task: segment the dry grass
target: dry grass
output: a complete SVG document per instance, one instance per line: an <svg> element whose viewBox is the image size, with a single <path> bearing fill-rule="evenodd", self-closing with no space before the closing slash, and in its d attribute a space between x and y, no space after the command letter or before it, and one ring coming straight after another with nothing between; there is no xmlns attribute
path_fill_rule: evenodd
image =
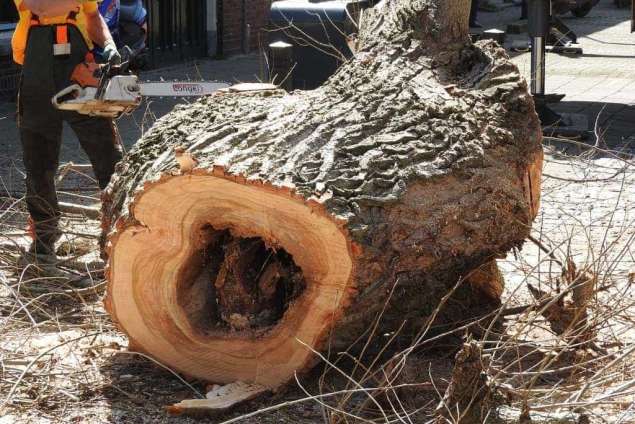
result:
<svg viewBox="0 0 635 424"><path fill-rule="evenodd" d="M632 162L618 154L594 148L605 157L587 154L567 158L554 150L547 160L542 212L534 227L533 242L499 262L507 281L504 303L495 315L499 324L484 327L481 338L473 340L482 352L483 380L488 384L478 390L490 390L499 408L487 416L512 423L529 414L535 422L559 420L575 422L585 416L592 422L633 422L635 392L635 335L633 325L635 301L630 293L633 280L635 225L635 173ZM63 244L64 262L57 267L65 273L57 278L35 277L16 266L17 257L29 242L24 231L26 216L21 199L5 195L0 202L0 335L0 422L105 422L168 421L162 406L199 395L206 389L202 383L186 381L145 357L127 353L125 339L112 324L102 307L103 275L96 253L97 224L75 215L64 218L66 237ZM452 375L453 350L429 349L440 337L426 337L434 325L432 318L409 348L390 353L390 342L399 334L377 334L379 325L370 329L362 355L316 352L324 366L311 376L296 379L297 385L276 397L253 403L222 419L226 422L267 422L386 423L459 422L467 412L442 401ZM452 331L462 337L473 322ZM81 193L89 202L91 193Z"/></svg>
<svg viewBox="0 0 635 424"><path fill-rule="evenodd" d="M185 389L190 397L196 389L178 376L167 373L149 359L137 354L133 357L125 350L126 340L114 327L103 308L102 297L105 286L103 278L103 263L100 259L98 246L99 224L77 215L66 215L61 223L65 234L58 247L59 260L54 273L31 266L25 268L18 266L19 257L28 247L30 241L25 231L27 216L22 199L6 194L0 200L0 335L0 422L90 422L125 421L130 414L142 416L135 411L114 411L122 398L134 405L144 405L144 398L134 386L145 378L168 392L177 393ZM83 201L95 203L98 199L89 179L83 177L82 185L91 187L90 191L81 195ZM161 406L168 403L152 388L148 388L160 403L156 412L162 415ZM71 191L66 197L76 202L79 196ZM74 184L66 182L66 187L70 190ZM143 373L151 369L149 377ZM64 174L70 168L63 167Z"/></svg>

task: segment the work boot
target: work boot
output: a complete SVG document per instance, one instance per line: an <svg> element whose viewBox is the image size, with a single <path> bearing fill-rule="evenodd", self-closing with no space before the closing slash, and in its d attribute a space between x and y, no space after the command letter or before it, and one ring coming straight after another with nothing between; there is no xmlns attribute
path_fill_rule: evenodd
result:
<svg viewBox="0 0 635 424"><path fill-rule="evenodd" d="M84 289L96 286L99 282L93 279L89 276L79 276L74 273L66 271L60 267L64 267L65 261L57 257L54 245L49 245L40 242L34 241L28 250L22 253L18 261L18 266L27 278L38 279L44 279L55 284L56 287L64 289Z"/></svg>
<svg viewBox="0 0 635 424"><path fill-rule="evenodd" d="M24 258L28 258L32 259L31 263L37 262L45 264L53 264L57 262L57 257L55 254L55 248L52 246L48 246L45 244L34 241L26 252L21 256Z"/></svg>
<svg viewBox="0 0 635 424"><path fill-rule="evenodd" d="M43 242L39 240L34 240L29 247L28 252L38 255L55 255L55 250L54 243L49 243Z"/></svg>
<svg viewBox="0 0 635 424"><path fill-rule="evenodd" d="M31 277L59 277L61 272L56 268L57 258L55 253L54 246L45 244L38 241L33 241L29 249L21 254L17 262L18 267Z"/></svg>

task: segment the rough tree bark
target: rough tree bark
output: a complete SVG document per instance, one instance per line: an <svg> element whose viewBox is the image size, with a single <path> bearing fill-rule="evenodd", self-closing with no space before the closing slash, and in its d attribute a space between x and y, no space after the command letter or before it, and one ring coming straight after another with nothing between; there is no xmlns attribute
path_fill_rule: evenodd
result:
<svg viewBox="0 0 635 424"><path fill-rule="evenodd" d="M276 388L313 363L312 349L342 349L368 335L374 319L384 308L378 332L400 331L405 336L421 328L448 290L465 279L436 320L442 327L491 311L498 303L503 283L493 260L524 241L538 207L542 155L540 127L527 86L502 49L490 42L472 44L468 37L468 0L389 0L365 13L359 30L358 53L321 88L307 92L222 93L177 108L148 131L120 165L104 197L103 221L108 268L107 308L131 340L132 345L185 374L220 383L242 380Z"/></svg>
<svg viewBox="0 0 635 424"><path fill-rule="evenodd" d="M459 424L476 424L490 422L495 408L501 397L497 392L486 372L487 367L486 360L483 356L481 345L473 341L468 341L457 354L455 358L455 363L450 381L443 398L436 410L436 418L435 423L440 424L454 423Z"/></svg>

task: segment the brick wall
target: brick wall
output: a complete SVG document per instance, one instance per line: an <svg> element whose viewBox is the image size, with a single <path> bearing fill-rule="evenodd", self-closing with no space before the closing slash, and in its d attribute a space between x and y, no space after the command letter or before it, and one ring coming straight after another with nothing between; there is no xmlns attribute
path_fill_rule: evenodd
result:
<svg viewBox="0 0 635 424"><path fill-rule="evenodd" d="M247 45L250 51L257 51L260 47L260 43L264 43L264 38L262 32L268 21L271 0L217 0L222 2L222 37L223 55L230 55L244 52L244 47ZM249 40L245 40L244 36L247 31L244 29L246 25L250 25Z"/></svg>

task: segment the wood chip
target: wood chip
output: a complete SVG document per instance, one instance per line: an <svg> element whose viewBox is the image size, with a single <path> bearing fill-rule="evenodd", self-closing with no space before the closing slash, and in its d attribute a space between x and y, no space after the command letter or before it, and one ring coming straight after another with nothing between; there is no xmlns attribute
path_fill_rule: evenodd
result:
<svg viewBox="0 0 635 424"><path fill-rule="evenodd" d="M61 211L66 213L82 215L90 219L99 220L101 216L101 211L99 208L90 206L85 206L77 204L63 202L59 202L59 207Z"/></svg>
<svg viewBox="0 0 635 424"><path fill-rule="evenodd" d="M278 89L277 85L265 83L240 83L220 91L237 92L261 91L274 90Z"/></svg>
<svg viewBox="0 0 635 424"><path fill-rule="evenodd" d="M172 415L192 414L197 415L203 414L205 415L216 414L227 411L232 408L242 403L253 399L265 393L270 389L260 385L241 382L236 382L223 386L218 386L214 385L211 391L207 393L206 399L196 399L184 400L167 408L168 413Z"/></svg>

